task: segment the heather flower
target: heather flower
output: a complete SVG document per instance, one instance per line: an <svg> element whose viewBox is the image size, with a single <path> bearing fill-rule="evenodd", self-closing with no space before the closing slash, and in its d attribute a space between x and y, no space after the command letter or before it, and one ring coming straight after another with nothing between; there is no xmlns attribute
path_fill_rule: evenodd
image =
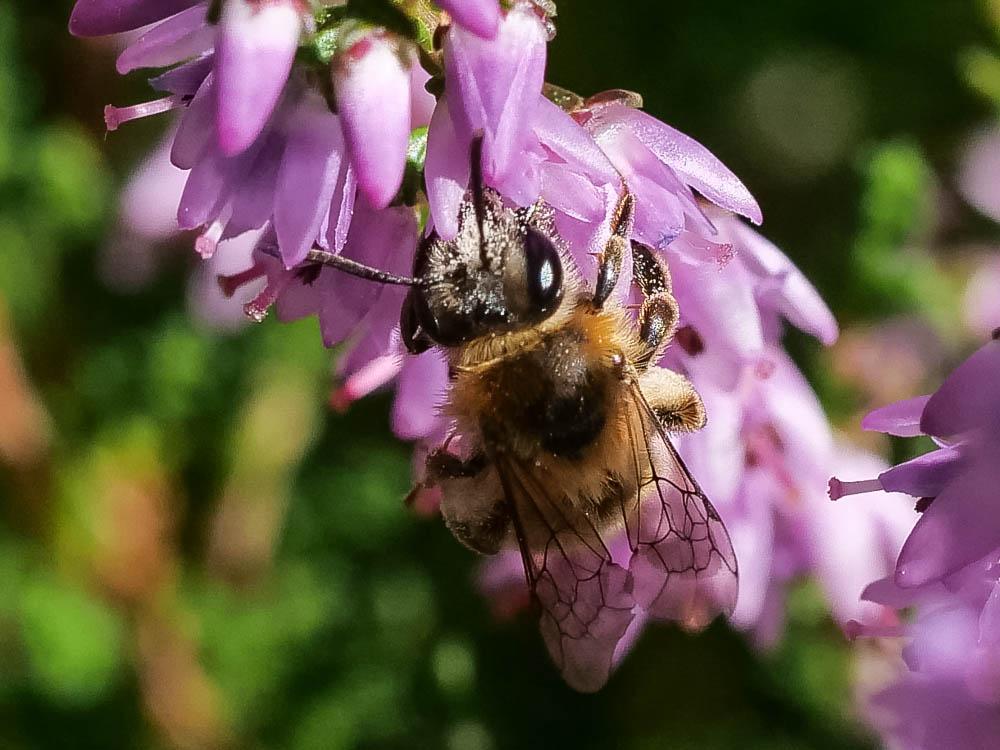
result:
<svg viewBox="0 0 1000 750"><path fill-rule="evenodd" d="M996 460L1000 446L1000 341L989 342L952 373L933 396L910 399L872 412L863 423L863 427L905 437L923 434L933 437L940 447L882 473L875 479L846 482L836 478L830 481L830 496L836 500L847 495L882 490L903 492L916 498L921 515L900 554L894 577L901 587L910 588L941 581L1000 549L1000 514L995 512L1000 482L1000 465Z"/></svg>
<svg viewBox="0 0 1000 750"><path fill-rule="evenodd" d="M123 291L135 292L149 283L166 261L167 249L179 239L175 208L182 194L187 174L170 163L170 151L175 131L172 127L166 136L135 170L122 190L117 227L104 245L99 260L100 276L110 286ZM240 299L226 296L217 284L217 277L243 270L251 263L251 254L259 237L259 232L249 232L222 243L222 249L206 262L198 265L188 281L187 297L189 309L196 320L212 330L233 331L242 328L249 322ZM253 297L252 285L241 291Z"/></svg>
<svg viewBox="0 0 1000 750"><path fill-rule="evenodd" d="M541 20L529 3L519 3L503 17L495 39L488 41L455 27L445 37L443 52L450 110L456 136L461 144L468 144L476 131L483 131L483 171L488 182L501 181L517 167L523 153L528 150L531 127L544 82L546 33Z"/></svg>
<svg viewBox="0 0 1000 750"><path fill-rule="evenodd" d="M375 207L384 208L392 201L402 181L411 126L410 117L410 76L401 59L401 52L385 34L367 34L338 57L333 69L333 83L346 142L361 191Z"/></svg>
<svg viewBox="0 0 1000 750"><path fill-rule="evenodd" d="M259 136L280 98L289 75L302 28L302 19L299 0L270 0L264 3L247 0L227 0L222 6L215 51L216 123L219 146L224 155L233 156L244 152Z"/></svg>
<svg viewBox="0 0 1000 750"><path fill-rule="evenodd" d="M135 118L181 108L185 110L171 148L171 160L178 168L190 171L177 214L180 229L201 229L195 248L204 257L211 257L220 240L273 225L286 266L299 264L313 245L341 251L349 228L357 183L371 203L384 207L394 198L401 184L410 127L427 125L427 94L410 93L412 85L420 86L428 78L412 72L415 56L412 41L390 38L387 32L348 35L354 41L332 61L344 97L344 118L332 112L323 89L314 85L315 72L294 62L296 51L318 33L317 20L299 0L262 3L228 0L216 6L201 3L149 2L122 10L114 3L81 1L75 6L69 27L77 34L115 33L150 24L118 58L122 73L140 67L173 67L150 81L168 96L132 107L106 107L105 118L110 131ZM372 112L389 113L372 130ZM210 16L214 7L220 8L217 19Z"/></svg>
<svg viewBox="0 0 1000 750"><path fill-rule="evenodd" d="M685 437L680 446L691 469L703 477L729 527L741 566L741 592L732 620L738 628L750 630L761 646L773 644L782 633L784 589L792 582L802 576L814 576L825 593L834 618L843 624L860 617L873 606L859 603L858 598L866 583L888 571L913 521L901 497L874 508L861 502L831 509L823 492L830 465L850 470L877 465L877 460L834 439L816 396L786 355L774 351L771 355L772 369L764 376L750 368L734 392L706 383L698 383L712 417L704 431Z"/></svg>
<svg viewBox="0 0 1000 750"><path fill-rule="evenodd" d="M500 19L500 14L497 0L439 0L438 4L444 10L448 12L454 22L471 32L486 39L493 39L496 35Z"/></svg>
<svg viewBox="0 0 1000 750"><path fill-rule="evenodd" d="M689 227L702 234L715 234L713 226L688 188L692 188L719 207L761 223L762 215L758 204L740 180L703 146L696 141L632 106L626 100L596 97L574 116L582 122L628 184L636 199L636 237L648 245L662 247L670 243Z"/></svg>
<svg viewBox="0 0 1000 750"><path fill-rule="evenodd" d="M564 219L577 219L600 224L615 200L606 188L620 189L620 179L609 160L573 118L542 95L546 36L545 26L532 4L521 2L503 18L496 38L491 44L457 27L446 33L443 50L447 87L435 110L428 135L425 179L431 217L435 230L443 239L453 238L458 228L458 209L468 187L470 172L468 160L469 147L474 133L483 132L483 169L485 182L515 204L526 207L541 197L557 211L557 226Z"/></svg>
<svg viewBox="0 0 1000 750"><path fill-rule="evenodd" d="M902 663L895 666L895 678L865 699L869 721L883 736L888 746L917 750L933 750L937 748L992 748L1000 728L1000 624L996 609L1000 599L994 561L970 566L946 581L903 590L891 577L871 583L863 597L885 606L888 613L879 620L853 624L851 634L869 637L897 637L903 640ZM915 608L917 615L908 625L892 613L893 609Z"/></svg>
<svg viewBox="0 0 1000 750"><path fill-rule="evenodd" d="M873 720L888 736L908 748L991 747L1000 725L1000 528L996 504L1000 498L1000 341L992 340L959 366L934 394L889 405L869 414L862 426L901 437L932 436L938 448L884 471L873 479L846 481L835 477L830 483L830 497L840 502L847 496L885 490L903 492L913 497L920 516L899 553L893 574L868 585L863 598L896 609L915 608L918 617L908 627L892 621L864 620L853 625L855 634L871 636L897 635L907 640L903 658L910 671L873 699Z"/></svg>
<svg viewBox="0 0 1000 750"><path fill-rule="evenodd" d="M199 231L194 247L220 270L220 288L257 321L273 309L282 321L316 314L326 346L346 342L332 405L338 409L379 388L394 387L393 427L401 437L418 442L418 453L439 445L451 428L438 409L448 387L447 363L437 351L405 356L397 327L404 288L372 284L320 263L323 251L398 275L408 274L420 232L453 238L470 180L470 144L481 135L484 182L512 206L546 203L587 284L593 281L615 209L626 189L635 197L636 213L630 236L654 248L668 261L681 311L681 329L663 364L688 374L705 397L711 427L678 443L729 525L747 581L733 621L769 643L780 629L784 583L803 573L819 574L838 619L861 618L868 610L856 600L863 582L882 575L903 534L894 513L861 505L832 507L820 501L827 465L838 451L815 396L779 344L786 322L830 343L838 328L823 300L784 254L743 222L761 223L761 210L745 185L703 145L643 112L638 96L616 91L586 98L545 86L546 45L553 32L551 2L443 2L453 24L420 30L425 17L413 18L413 33L359 16L366 3L318 8L294 1L139 2L120 14L113 3L78 1L70 26L78 33L109 33L151 24L123 54L122 67L169 66L151 82L166 97L137 107L106 110L109 130L131 119L171 109L184 109L170 146L171 163L187 174L177 213L179 228ZM639 612L614 658L622 658L648 618ZM616 304L629 304L631 270L626 259ZM249 258L226 249L247 238L255 238Z"/></svg>

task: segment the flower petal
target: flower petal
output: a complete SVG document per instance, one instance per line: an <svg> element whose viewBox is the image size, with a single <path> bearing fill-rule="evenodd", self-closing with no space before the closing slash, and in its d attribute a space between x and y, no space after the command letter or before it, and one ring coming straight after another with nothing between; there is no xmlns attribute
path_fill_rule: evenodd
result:
<svg viewBox="0 0 1000 750"><path fill-rule="evenodd" d="M255 4L242 0L228 0L223 7L216 50L216 129L219 146L226 155L241 153L257 138L278 102L290 72L302 27L300 15L294 3L281 1Z"/></svg>
<svg viewBox="0 0 1000 750"><path fill-rule="evenodd" d="M644 146L635 134L626 128L618 127L593 130L595 140L627 185L635 200L635 223L633 233L637 239L657 249L663 249L682 233L686 220L682 195L689 192L668 167L662 164L649 149Z"/></svg>
<svg viewBox="0 0 1000 750"><path fill-rule="evenodd" d="M470 178L469 150L470 142L458 138L450 112L450 105L446 95L439 100L433 115L429 129L425 165L425 181L432 223L439 236L446 241L453 239L458 232L459 212Z"/></svg>
<svg viewBox="0 0 1000 750"><path fill-rule="evenodd" d="M921 435L920 422L921 416L931 396L927 395L901 401L874 410L865 416L862 421L862 429L881 432L900 437L913 437Z"/></svg>
<svg viewBox="0 0 1000 750"><path fill-rule="evenodd" d="M209 73L181 117L177 132L171 150L171 162L180 169L192 169L198 162L201 155L210 149L214 150L215 144L212 137L214 116L214 75Z"/></svg>
<svg viewBox="0 0 1000 750"><path fill-rule="evenodd" d="M981 427L990 427L995 430L1000 423L1000 350L1000 341L994 339L980 349L957 368L930 399L924 410L920 425L923 433L939 437L951 437Z"/></svg>
<svg viewBox="0 0 1000 750"><path fill-rule="evenodd" d="M739 378L742 364L756 360L764 353L765 341L759 311L744 269L738 264L730 263L721 267L708 263L695 264L677 259L673 254L669 256L674 283L674 292L682 312L682 324L692 325L704 342L704 350L697 359L714 359L719 365L719 375L732 382Z"/></svg>
<svg viewBox="0 0 1000 750"><path fill-rule="evenodd" d="M740 583L737 604L729 620L736 628L744 630L752 628L761 618L769 589L773 585L774 515L771 506L759 499L773 496L775 490L773 477L764 471L752 470L747 472L743 478L741 494L751 502L741 502L738 508L729 508L725 514L726 522L740 567Z"/></svg>
<svg viewBox="0 0 1000 750"><path fill-rule="evenodd" d="M214 62L214 54L206 54L196 59L175 67L168 71L149 80L150 85L156 90L168 92L180 96L193 97L199 90L207 78L211 73Z"/></svg>
<svg viewBox="0 0 1000 750"><path fill-rule="evenodd" d="M402 182L410 131L410 77L390 40L384 34L371 34L356 43L334 62L333 81L344 134L360 190L376 208L384 208L393 200Z"/></svg>
<svg viewBox="0 0 1000 750"><path fill-rule="evenodd" d="M424 69L417 59L415 54L409 63L410 83L411 128L425 127L429 125L437 100L425 87L431 77Z"/></svg>
<svg viewBox="0 0 1000 750"><path fill-rule="evenodd" d="M437 350L432 349L418 356L408 356L400 377L392 414L393 431L403 440L415 440L426 438L439 432L444 421L439 410L447 387L448 369L447 363Z"/></svg>
<svg viewBox="0 0 1000 750"><path fill-rule="evenodd" d="M367 265L392 272L408 270L410 257L417 240L417 227L412 209L404 207L377 210L362 199L356 205L349 235L342 252L343 256ZM348 337L359 323L373 308L386 290L386 286L343 273L335 273L324 286L320 322L325 345L331 346ZM399 315L397 304L394 317Z"/></svg>
<svg viewBox="0 0 1000 750"><path fill-rule="evenodd" d="M180 229L193 229L211 222L219 212L221 199L230 171L228 161L214 150L202 156L190 171L185 186L177 211L177 219Z"/></svg>
<svg viewBox="0 0 1000 750"><path fill-rule="evenodd" d="M936 498L968 466L962 452L953 448L945 447L924 454L916 458L893 467L879 475L879 481L886 492L902 492L917 498Z"/></svg>
<svg viewBox="0 0 1000 750"><path fill-rule="evenodd" d="M342 172L331 201L329 212L327 216L327 227L324 233L326 241L326 248L333 252L338 253L342 250L347 240L352 220L357 192L356 187L356 181L353 169L349 166ZM408 273L411 268L407 267L400 270L400 274Z"/></svg>
<svg viewBox="0 0 1000 750"><path fill-rule="evenodd" d="M68 28L72 34L79 36L98 36L123 32L151 24L187 9L202 2L202 0L77 0L72 12Z"/></svg>
<svg viewBox="0 0 1000 750"><path fill-rule="evenodd" d="M896 581L901 587L919 586L946 576L975 561L1000 545L1000 510L996 488L1000 486L1000 463L985 451L941 492L922 515L903 547L896 567Z"/></svg>
<svg viewBox="0 0 1000 750"><path fill-rule="evenodd" d="M486 39L492 39L496 36L500 20L500 14L497 0L438 0L437 4L450 15L455 22L473 33Z"/></svg>
<svg viewBox="0 0 1000 750"><path fill-rule="evenodd" d="M304 260L316 240L339 181L343 179L342 171L347 168L342 133L338 118L327 110L324 104L317 101L314 105L301 107L297 115L293 130L289 135L277 181L274 214L274 224L283 261L289 269Z"/></svg>
<svg viewBox="0 0 1000 750"><path fill-rule="evenodd" d="M540 96L533 125L535 133L542 145L551 151L575 171L585 176L597 185L604 183L619 184L621 178L614 166L585 128L580 125L568 114L544 96Z"/></svg>
<svg viewBox="0 0 1000 750"><path fill-rule="evenodd" d="M116 66L118 73L125 74L139 68L164 67L174 64L183 60L201 55L211 50L215 36L215 29L206 22L206 8L197 5L160 23L131 42L117 59Z"/></svg>
<svg viewBox="0 0 1000 750"><path fill-rule="evenodd" d="M494 41L487 41L458 27L450 29L444 41L445 66L452 117L461 140L469 140L479 129L484 132L484 175L491 181L501 180L514 168L530 134L543 85L546 50L546 36L544 26L536 14L525 5L518 5L506 14Z"/></svg>
<svg viewBox="0 0 1000 750"><path fill-rule="evenodd" d="M658 159L676 172L686 184L694 188L716 205L744 216L757 224L762 223L762 213L756 201L741 181L704 146L688 136L643 112L620 103L613 103L595 108L593 127L600 127L602 123L626 125Z"/></svg>
<svg viewBox="0 0 1000 750"><path fill-rule="evenodd" d="M256 158L249 172L252 177L244 182L234 193L232 207L232 215L226 235L233 236L252 229L258 229L271 219L274 210L275 188L281 163L284 155L285 141L282 135L273 131L265 135Z"/></svg>
<svg viewBox="0 0 1000 750"><path fill-rule="evenodd" d="M798 328L813 335L827 346L832 345L838 337L839 330L836 320L828 306L805 276L779 248L757 232L733 217L726 217L717 222L732 239L739 256L750 271L760 279L758 293L762 303L773 305L774 309Z"/></svg>

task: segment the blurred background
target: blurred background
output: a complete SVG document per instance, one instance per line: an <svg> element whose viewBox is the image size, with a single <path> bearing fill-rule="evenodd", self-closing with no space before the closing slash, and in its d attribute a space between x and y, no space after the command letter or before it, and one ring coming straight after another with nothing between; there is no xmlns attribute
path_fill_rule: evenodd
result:
<svg viewBox="0 0 1000 750"><path fill-rule="evenodd" d="M105 136L101 107L148 99L144 76L116 77L111 43L75 40L65 32L71 1L3 0L0 11L0 748L444 748L451 750L551 747L814 749L875 747L854 706L869 672L865 645L852 647L829 618L813 583L802 581L791 596L785 640L762 654L720 622L699 638L658 627L648 632L609 686L595 697L571 693L549 663L533 617L478 592L475 558L454 542L439 520L406 511L400 502L409 487L410 449L388 431L389 397L364 399L342 414L330 406L336 352L322 350L316 323L208 326L189 236L162 242L162 200L119 202L118 193L170 123L150 117ZM857 420L870 407L923 392L987 335L988 306L997 294L1000 197L988 190L1000 148L990 130L1000 103L1000 3L965 0L702 2L561 0L548 80L583 93L618 87L642 92L648 111L704 142L746 182L765 209L765 230L818 286L845 328L831 351L794 333L789 345L824 400L834 425L850 438L898 460L900 448L858 431Z"/></svg>

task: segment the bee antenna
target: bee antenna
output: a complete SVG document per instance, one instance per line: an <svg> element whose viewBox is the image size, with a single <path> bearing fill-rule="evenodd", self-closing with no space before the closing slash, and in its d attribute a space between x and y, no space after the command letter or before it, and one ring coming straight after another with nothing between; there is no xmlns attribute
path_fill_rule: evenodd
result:
<svg viewBox="0 0 1000 750"><path fill-rule="evenodd" d="M360 263L314 246L307 255L306 260L312 262L326 265L348 274L364 279L378 283L413 287L423 285L423 280L416 278L399 276Z"/></svg>
<svg viewBox="0 0 1000 750"><path fill-rule="evenodd" d="M483 266L488 269L489 265L484 228L485 220L485 196L482 170L483 134L481 130L474 134L471 142L470 155L471 184L473 203L480 239L480 259Z"/></svg>

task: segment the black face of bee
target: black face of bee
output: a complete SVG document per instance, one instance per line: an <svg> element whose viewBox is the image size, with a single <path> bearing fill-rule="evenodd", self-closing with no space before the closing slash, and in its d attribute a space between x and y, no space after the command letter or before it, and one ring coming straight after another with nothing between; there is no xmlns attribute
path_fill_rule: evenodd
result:
<svg viewBox="0 0 1000 750"><path fill-rule="evenodd" d="M472 202L464 203L461 210L459 232L453 240L446 243L433 234L421 242L415 260L414 275L420 283L411 289L402 310L400 332L409 352L418 353L433 345L448 347L457 346L483 335L506 332L534 325L546 319L558 308L563 292L563 269L553 230L548 222L529 216L527 211L514 211L504 206L499 196L486 192L479 210Z"/></svg>

